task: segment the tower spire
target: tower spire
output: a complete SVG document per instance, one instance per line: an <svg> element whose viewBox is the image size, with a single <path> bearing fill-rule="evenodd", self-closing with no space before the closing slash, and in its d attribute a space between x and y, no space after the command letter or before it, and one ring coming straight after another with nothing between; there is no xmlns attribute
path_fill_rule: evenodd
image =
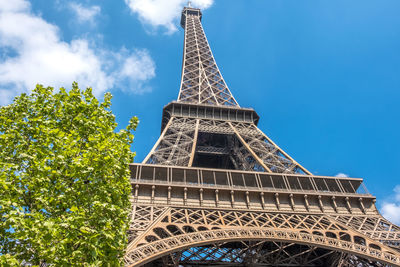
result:
<svg viewBox="0 0 400 267"><path fill-rule="evenodd" d="M185 7L182 12L181 25L185 29L184 50L181 82L178 101L202 104L215 105L239 106L226 84L216 63L201 24L202 12L198 9L189 7Z"/></svg>

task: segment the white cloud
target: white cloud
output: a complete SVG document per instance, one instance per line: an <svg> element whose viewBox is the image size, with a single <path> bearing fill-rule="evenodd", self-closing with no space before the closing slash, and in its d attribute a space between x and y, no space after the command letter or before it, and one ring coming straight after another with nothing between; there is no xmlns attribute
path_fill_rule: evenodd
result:
<svg viewBox="0 0 400 267"><path fill-rule="evenodd" d="M394 189L395 194L394 195L393 200L390 202L384 202L381 208L382 215L387 219L393 223L397 224L398 226L400 223L400 185L397 185Z"/></svg>
<svg viewBox="0 0 400 267"><path fill-rule="evenodd" d="M336 177L343 177L341 178L349 177L347 174L343 173L339 173L334 176Z"/></svg>
<svg viewBox="0 0 400 267"><path fill-rule="evenodd" d="M149 25L155 28L160 27L160 26L166 28L168 34L174 33L177 29L178 22L182 9L189 2L186 0L125 0L126 4L130 7L131 11L137 14L142 23ZM209 8L213 4L213 0L192 0L192 7L204 9Z"/></svg>
<svg viewBox="0 0 400 267"><path fill-rule="evenodd" d="M135 93L139 94L150 91L152 89L143 82L152 79L155 75L155 65L147 50L144 49L140 50L134 50L134 53L129 53L129 51L125 49L121 49L121 51L112 55L114 60L118 65L118 71L114 73L116 84L120 87L122 91L126 92L130 92L131 88L135 88Z"/></svg>
<svg viewBox="0 0 400 267"><path fill-rule="evenodd" d="M394 188L395 196L395 200L398 202L400 202L400 185L398 185Z"/></svg>
<svg viewBox="0 0 400 267"><path fill-rule="evenodd" d="M21 10L28 9L30 6L29 2L17 0L13 1L1 0L0 2L0 6L3 11L9 11L9 12Z"/></svg>
<svg viewBox="0 0 400 267"><path fill-rule="evenodd" d="M32 13L29 2L22 0L0 0L0 50L4 52L0 56L0 104L8 104L15 95L33 88L38 83L55 87L69 87L73 81L77 81L82 88L91 86L98 97L106 90L120 86L125 82L130 86L124 91L135 92L141 92L149 90L145 82L155 76L155 64L146 50L130 50L123 48L116 52L102 49L91 43L86 39L75 39L69 42L65 42L61 40L58 26L49 23L42 18Z"/></svg>
<svg viewBox="0 0 400 267"><path fill-rule="evenodd" d="M86 7L79 3L74 2L70 2L69 4L69 8L75 13L77 20L79 23L83 23L87 22L93 24L95 23L95 17L99 15L101 11L101 7L96 5L92 6L88 6Z"/></svg>

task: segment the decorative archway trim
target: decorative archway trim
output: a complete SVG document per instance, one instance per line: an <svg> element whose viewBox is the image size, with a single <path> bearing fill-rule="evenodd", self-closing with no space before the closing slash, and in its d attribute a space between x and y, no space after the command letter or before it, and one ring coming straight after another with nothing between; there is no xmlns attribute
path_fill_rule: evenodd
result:
<svg viewBox="0 0 400 267"><path fill-rule="evenodd" d="M256 229L222 229L203 231L179 235L155 241L135 248L127 252L124 260L126 266L139 266L173 252L182 250L186 248L222 242L247 241L259 240L288 242L308 245L312 245L337 251L345 252L376 261L389 264L393 266L400 266L400 257L388 251L383 251L372 248L366 245L357 244L352 242L301 232L289 229L281 230L254 228Z"/></svg>

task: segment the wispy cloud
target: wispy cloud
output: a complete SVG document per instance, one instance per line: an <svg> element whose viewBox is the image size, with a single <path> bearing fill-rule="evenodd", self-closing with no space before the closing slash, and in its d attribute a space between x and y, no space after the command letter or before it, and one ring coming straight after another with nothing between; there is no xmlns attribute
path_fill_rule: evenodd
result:
<svg viewBox="0 0 400 267"><path fill-rule="evenodd" d="M141 22L146 25L150 25L154 29L161 27L165 29L167 34L171 34L177 31L178 18L180 18L181 10L189 2L186 0L125 0L126 4L128 5L132 12L138 15ZM209 8L213 4L213 0L192 0L192 6L203 9Z"/></svg>
<svg viewBox="0 0 400 267"><path fill-rule="evenodd" d="M84 6L80 3L72 2L70 2L68 6L75 14L78 22L81 23L89 23L94 24L95 22L95 17L99 15L101 11L101 10L100 6L95 5L91 6Z"/></svg>
<svg viewBox="0 0 400 267"><path fill-rule="evenodd" d="M81 87L92 86L96 95L101 95L105 90L123 86L122 82L128 85L126 91L137 93L150 90L146 82L155 76L155 64L147 51L143 49L130 49L122 48L117 51L111 51L100 47L84 38L75 39L69 42L61 41L60 30L57 26L46 21L31 11L29 2L22 0L0 0L0 48L1 52L0 57L0 104L8 104L15 95L33 88L37 83L59 87L63 86L68 87L73 81L77 81Z"/></svg>
<svg viewBox="0 0 400 267"><path fill-rule="evenodd" d="M116 85L124 92L132 92L132 88L134 88L133 93L140 94L151 91L151 87L148 86L146 82L154 77L155 77L155 64L151 57L146 49L137 49L130 53L127 49L122 49L117 53L113 53L114 61L118 64L117 71L113 73L115 80Z"/></svg>
<svg viewBox="0 0 400 267"><path fill-rule="evenodd" d="M386 201L382 203L381 209L382 215L393 223L397 224L398 226L400 223L400 185L398 185L393 189L394 193L392 196L390 201Z"/></svg>
<svg viewBox="0 0 400 267"><path fill-rule="evenodd" d="M339 173L334 176L336 177L343 177L341 178L349 177L347 174L343 173Z"/></svg>

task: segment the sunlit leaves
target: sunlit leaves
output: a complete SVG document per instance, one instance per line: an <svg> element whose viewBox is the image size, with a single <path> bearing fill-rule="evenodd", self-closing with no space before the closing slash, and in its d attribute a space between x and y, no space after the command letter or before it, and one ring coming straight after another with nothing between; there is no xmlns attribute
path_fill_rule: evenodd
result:
<svg viewBox="0 0 400 267"><path fill-rule="evenodd" d="M112 266L119 265L126 243L126 235L128 220L130 187L128 165L133 159L134 154L129 150L133 139L132 131L136 129L139 120L134 116L125 128L116 133L115 117L110 110L112 96L107 93L101 103L94 97L90 88L82 91L75 82L69 91L62 88L58 91L38 85L31 95L23 94L16 98L12 104L0 108L0 265L17 265L25 262L35 265L46 263L57 266L84 265L91 266L108 265Z"/></svg>

